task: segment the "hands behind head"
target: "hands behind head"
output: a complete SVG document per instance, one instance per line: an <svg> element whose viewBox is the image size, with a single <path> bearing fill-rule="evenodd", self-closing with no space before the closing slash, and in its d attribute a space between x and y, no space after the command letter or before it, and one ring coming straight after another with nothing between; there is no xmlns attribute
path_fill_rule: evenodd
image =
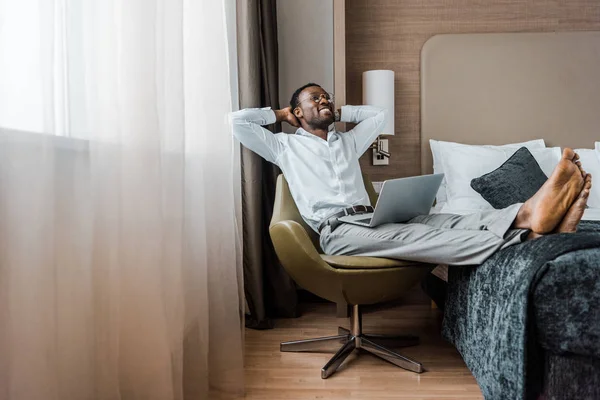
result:
<svg viewBox="0 0 600 400"><path fill-rule="evenodd" d="M284 121L286 122L292 126L296 127L300 127L300 123L295 115L294 115L292 110L290 106L287 107L280 110L282 113L282 120L280 121Z"/></svg>

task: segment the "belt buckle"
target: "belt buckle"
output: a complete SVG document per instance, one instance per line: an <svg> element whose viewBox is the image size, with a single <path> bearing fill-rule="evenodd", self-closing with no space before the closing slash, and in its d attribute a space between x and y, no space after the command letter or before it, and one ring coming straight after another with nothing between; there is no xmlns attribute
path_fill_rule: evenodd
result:
<svg viewBox="0 0 600 400"><path fill-rule="evenodd" d="M362 205L357 205L359 206L352 206L353 211L357 214L366 212L366 207Z"/></svg>

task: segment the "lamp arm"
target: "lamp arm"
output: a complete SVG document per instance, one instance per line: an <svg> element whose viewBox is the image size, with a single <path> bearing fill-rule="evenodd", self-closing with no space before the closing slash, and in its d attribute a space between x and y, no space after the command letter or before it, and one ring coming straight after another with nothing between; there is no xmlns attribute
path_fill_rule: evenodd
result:
<svg viewBox="0 0 600 400"><path fill-rule="evenodd" d="M371 144L370 149L376 150L376 152L384 156L385 157L389 158L391 157L391 153L384 150L383 149L382 139L380 134L380 136L378 136L376 140Z"/></svg>

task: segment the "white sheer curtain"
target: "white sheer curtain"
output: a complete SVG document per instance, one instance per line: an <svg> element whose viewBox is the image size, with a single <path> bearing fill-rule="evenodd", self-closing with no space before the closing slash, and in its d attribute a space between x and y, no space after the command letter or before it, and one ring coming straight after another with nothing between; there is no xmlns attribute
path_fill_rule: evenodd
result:
<svg viewBox="0 0 600 400"><path fill-rule="evenodd" d="M153 400L227 398L243 393L242 323L240 253L235 204L239 204L232 140L225 117L234 105L231 53L234 0L0 0L0 400Z"/></svg>

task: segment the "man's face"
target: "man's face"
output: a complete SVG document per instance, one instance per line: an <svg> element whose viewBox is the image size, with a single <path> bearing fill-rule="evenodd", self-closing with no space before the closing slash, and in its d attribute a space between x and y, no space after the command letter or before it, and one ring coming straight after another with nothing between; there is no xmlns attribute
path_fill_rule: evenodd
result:
<svg viewBox="0 0 600 400"><path fill-rule="evenodd" d="M325 129L334 122L334 111L333 104L330 100L329 94L323 89L317 86L312 86L304 89L299 96L299 106L293 111L297 118L304 118L308 125L314 128L320 128Z"/></svg>

